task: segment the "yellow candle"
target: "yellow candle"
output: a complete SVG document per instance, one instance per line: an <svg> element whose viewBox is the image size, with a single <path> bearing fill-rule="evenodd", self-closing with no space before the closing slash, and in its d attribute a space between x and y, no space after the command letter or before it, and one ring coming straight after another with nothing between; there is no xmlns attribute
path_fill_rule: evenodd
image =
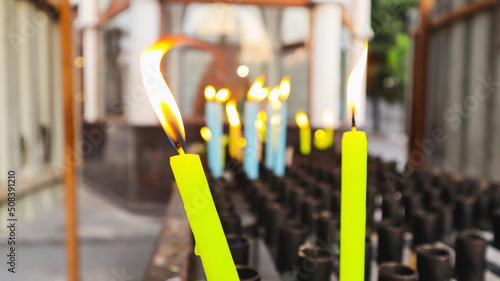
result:
<svg viewBox="0 0 500 281"><path fill-rule="evenodd" d="M311 129L310 129L307 115L303 112L298 112L296 115L296 121L299 127L300 150L300 151L302 155L309 155L311 150Z"/></svg>
<svg viewBox="0 0 500 281"><path fill-rule="evenodd" d="M352 131L343 134L342 143L341 190L341 218L340 269L340 281L364 281L365 252L366 216L366 196L367 174L367 141L365 133L356 130L355 123L355 113L354 106L359 103L360 88L366 63L367 55L367 46L365 46L362 57L353 70L349 78L348 85L348 98L349 112L352 112Z"/></svg>
<svg viewBox="0 0 500 281"><path fill-rule="evenodd" d="M327 110L323 112L322 116L325 126L326 140L326 144L325 144L327 148L332 146L333 145L334 131L334 126L333 122L334 120L332 111L328 110Z"/></svg>
<svg viewBox="0 0 500 281"><path fill-rule="evenodd" d="M314 145L317 149L322 150L323 150L327 149L328 143L328 141L327 136L325 130L321 129L319 129L315 131L314 138Z"/></svg>
<svg viewBox="0 0 500 281"><path fill-rule="evenodd" d="M180 154L171 158L171 165L184 205L188 219L196 241L195 254L200 255L208 281L226 280L231 281L238 281L239 279L210 191L199 156L195 155L184 154L185 140L185 131L179 109L172 94L163 79L160 69L160 62L164 54L171 48L185 43L181 37L165 37L144 50L141 56L141 71L145 88L154 110L162 126L169 138Z"/></svg>
<svg viewBox="0 0 500 281"><path fill-rule="evenodd" d="M171 167L184 203L184 207L195 238L196 246L196 254L200 256L208 281L227 280L239 280L237 272L215 207L199 156L190 154L186 154L175 156L170 158Z"/></svg>
<svg viewBox="0 0 500 281"><path fill-rule="evenodd" d="M226 110L229 122L229 153L232 158L235 159L241 160L241 148L239 147L238 142L241 137L241 125L239 116L236 107L236 103L234 99L228 102L226 106Z"/></svg>

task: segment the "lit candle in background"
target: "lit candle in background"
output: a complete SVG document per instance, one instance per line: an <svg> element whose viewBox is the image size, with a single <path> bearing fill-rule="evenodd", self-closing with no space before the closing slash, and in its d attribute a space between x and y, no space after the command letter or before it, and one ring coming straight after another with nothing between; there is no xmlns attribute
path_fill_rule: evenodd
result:
<svg viewBox="0 0 500 281"><path fill-rule="evenodd" d="M311 129L310 129L307 115L303 112L298 112L296 115L296 122L299 127L299 129L300 151L302 155L309 155L311 150Z"/></svg>
<svg viewBox="0 0 500 281"><path fill-rule="evenodd" d="M281 82L279 88L281 104L281 108L279 112L281 119L278 136L278 144L276 150L276 157L274 165L274 174L279 177L285 174L286 161L285 157L286 152L287 136L287 100L289 96L290 92L290 81L288 77L284 77Z"/></svg>
<svg viewBox="0 0 500 281"><path fill-rule="evenodd" d="M212 134L209 128L207 127L202 127L200 130L200 134L205 141L207 142L212 139Z"/></svg>
<svg viewBox="0 0 500 281"><path fill-rule="evenodd" d="M239 115L236 108L236 101L233 99L228 102L226 106L226 111L229 123L229 151L230 157L234 159L241 160L241 150L238 144L238 142L241 137L241 127Z"/></svg>
<svg viewBox="0 0 500 281"><path fill-rule="evenodd" d="M272 140L272 149L275 150L277 149L278 144L278 140L277 136L279 133L281 121L281 116L277 113L276 113L271 116L271 120L272 134L273 135Z"/></svg>
<svg viewBox="0 0 500 281"><path fill-rule="evenodd" d="M223 131L223 124L222 117L223 103L227 101L230 97L231 94L229 90L225 88L218 90L215 96L216 106L219 113L220 121L220 133L218 136L219 139L217 143L217 147L218 149L216 153L220 156L218 163L218 164L221 168L221 176L225 165L225 147Z"/></svg>
<svg viewBox="0 0 500 281"><path fill-rule="evenodd" d="M343 133L342 144L341 191L341 225L340 229L341 233L340 256L340 281L364 281L365 248L366 222L366 196L367 174L367 141L365 132L356 131L355 118L355 106L359 104L360 95L362 80L366 65L367 57L367 45L366 45L361 57L351 73L348 82L348 89L347 93L348 109L352 114L352 131Z"/></svg>
<svg viewBox="0 0 500 281"><path fill-rule="evenodd" d="M259 111L257 119L255 123L255 126L258 132L258 147L259 147L258 151L258 155L259 161L262 161L263 153L263 142L265 141L266 135L266 126L267 116L266 111L262 110L260 111Z"/></svg>
<svg viewBox="0 0 500 281"><path fill-rule="evenodd" d="M328 148L332 146L333 145L334 133L334 120L332 111L328 110L327 110L323 112L322 117L325 126L326 140L326 147Z"/></svg>
<svg viewBox="0 0 500 281"><path fill-rule="evenodd" d="M204 148L203 152L207 154L207 158L208 157L208 153L207 149L208 145L208 141L210 141L212 137L212 134L210 130L206 127L202 127L200 130L200 134L203 139L205 142ZM199 152L202 153L202 151Z"/></svg>
<svg viewBox="0 0 500 281"><path fill-rule="evenodd" d="M161 39L154 44L144 50L141 56L141 71L145 88L153 108L164 130L180 155L170 157L172 170L183 201L186 212L196 243L196 254L200 255L205 273L208 281L215 281L219 280L236 281L240 280L227 243L203 169L199 155L184 154L185 142L185 131L179 109L173 96L163 78L160 68L160 63L163 56L167 51L177 45L175 40Z"/></svg>
<svg viewBox="0 0 500 281"><path fill-rule="evenodd" d="M314 138L314 145L316 149L320 150L324 150L328 147L326 147L327 143L326 133L325 130L321 129L319 129L315 131Z"/></svg>
<svg viewBox="0 0 500 281"><path fill-rule="evenodd" d="M211 139L207 143L207 157L208 167L213 176L217 178L221 177L223 172L223 166L221 157L222 155L221 138L223 133L222 112L222 106L215 101L216 91L213 86L207 86L205 89L205 96L206 100L205 109L206 126L210 131L212 135Z"/></svg>
<svg viewBox="0 0 500 281"><path fill-rule="evenodd" d="M254 180L258 178L259 174L258 147L258 142L257 130L255 126L255 123L258 117L259 109L259 102L267 97L268 91L267 89L262 88L264 81L264 76L259 76L248 92L247 99L245 103L244 119L245 123L244 130L244 137L246 141L245 151L244 149L243 169L250 180Z"/></svg>
<svg viewBox="0 0 500 281"><path fill-rule="evenodd" d="M271 118L268 118L268 123L266 127L266 142L265 149L266 147L265 154L265 166L268 170L272 170L273 166L275 153L274 153L272 144L273 142L273 130L271 122ZM271 90L268 97L269 102L267 105L267 116L271 117L275 113L281 108L281 103L279 99L280 95L280 90L276 87Z"/></svg>

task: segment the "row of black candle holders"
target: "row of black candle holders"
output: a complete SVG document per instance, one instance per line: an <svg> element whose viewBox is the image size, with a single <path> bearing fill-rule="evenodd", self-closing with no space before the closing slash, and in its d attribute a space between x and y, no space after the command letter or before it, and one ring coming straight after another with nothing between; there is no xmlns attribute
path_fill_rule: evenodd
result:
<svg viewBox="0 0 500 281"><path fill-rule="evenodd" d="M374 255L379 266L378 280L448 280L453 277L460 281L470 281L483 280L486 267L485 255L487 243L479 234L478 230L493 230L495 234L493 245L498 247L500 243L500 188L494 184L485 189L481 187L480 182L470 179L457 180L448 174L435 174L427 170L412 171L407 167L404 172L398 172L394 162L385 163L378 158L368 157L367 211L367 235L377 234L377 251L373 252L372 240L367 236L365 244L365 280L370 280L371 260ZM332 273L338 273L340 220L340 156L320 154L313 157L295 157L294 165L287 169L286 177L278 177L261 167L261 179L249 182L244 173L235 173L229 188L212 188L217 208L236 264L248 265L248 241L242 233L254 239L262 238L273 255L276 268L285 280L307 280L318 281L329 280ZM243 229L239 215L234 211L233 195L236 191L244 194L244 201L235 204L248 204L251 212L257 219L253 226ZM417 257L416 270L402 264L405 233L413 233L411 248ZM451 267L451 253L447 248L435 246L436 241L444 241L454 249L455 267ZM258 270L243 268L248 272L253 271L254 280L258 280ZM378 210L382 210L381 218L376 218ZM222 186L219 182L210 186Z"/></svg>

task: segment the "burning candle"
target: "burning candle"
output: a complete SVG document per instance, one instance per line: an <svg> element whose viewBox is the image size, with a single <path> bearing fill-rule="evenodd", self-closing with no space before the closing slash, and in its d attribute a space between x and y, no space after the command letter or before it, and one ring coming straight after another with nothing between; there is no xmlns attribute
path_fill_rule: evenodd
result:
<svg viewBox="0 0 500 281"><path fill-rule="evenodd" d="M321 150L325 150L326 149L327 141L326 133L324 129L319 129L315 131L314 138L314 145L317 149Z"/></svg>
<svg viewBox="0 0 500 281"><path fill-rule="evenodd" d="M281 82L279 88L279 92L280 94L279 98L281 101L281 108L279 112L281 119L278 135L278 142L276 150L276 157L274 165L274 174L279 177L285 175L285 161L287 134L287 100L289 96L290 92L290 81L288 77L284 77Z"/></svg>
<svg viewBox="0 0 500 281"><path fill-rule="evenodd" d="M205 141L207 142L211 140L212 138L212 134L209 128L207 127L202 127L200 130L200 134Z"/></svg>
<svg viewBox="0 0 500 281"><path fill-rule="evenodd" d="M233 99L228 102L226 106L226 111L229 122L229 152L230 156L234 159L241 160L241 149L238 144L239 140L241 137L241 125L239 115L236 108L236 101Z"/></svg>
<svg viewBox="0 0 500 281"><path fill-rule="evenodd" d="M265 167L269 170L273 169L275 153L273 149L273 138L275 134L271 123L271 118L268 118L268 123L266 127L266 136ZM280 90L276 87L271 90L268 97L269 102L267 106L267 113L266 115L271 117L276 112L281 109L281 103L279 99L280 95Z"/></svg>
<svg viewBox="0 0 500 281"><path fill-rule="evenodd" d="M259 76L248 92L247 99L245 103L245 116L244 137L247 141L244 152L243 168L249 179L253 180L257 179L259 175L258 148L258 143L257 128L255 127L255 123L258 117L259 109L259 102L267 96L268 92L266 89L262 88L264 80L264 76Z"/></svg>
<svg viewBox="0 0 500 281"><path fill-rule="evenodd" d="M276 113L271 116L271 123L273 135L274 135L272 139L272 149L275 150L277 149L278 143L278 138L275 136L279 133L281 121L281 116L277 113Z"/></svg>
<svg viewBox="0 0 500 281"><path fill-rule="evenodd" d="M220 104L215 101L216 91L213 86L207 86L205 89L205 96L206 100L205 109L206 126L210 131L212 136L210 140L207 141L207 151L208 167L210 171L214 177L218 178L222 176L223 169L223 165L221 157L222 155L221 139L223 132L222 113L222 109Z"/></svg>
<svg viewBox="0 0 500 281"><path fill-rule="evenodd" d="M309 155L311 150L311 129L310 129L307 115L303 112L298 112L296 115L296 122L299 127L299 129L300 151L302 155Z"/></svg>
<svg viewBox="0 0 500 281"><path fill-rule="evenodd" d="M325 127L326 138L326 142L325 146L328 148L332 146L333 145L334 131L334 123L333 125L334 120L332 111L328 110L327 110L323 112L322 117Z"/></svg>
<svg viewBox="0 0 500 281"><path fill-rule="evenodd" d="M349 112L352 112L352 131L343 134L342 142L341 191L341 222L340 277L340 281L364 281L366 216L366 196L367 174L367 141L365 132L356 131L355 118L355 106L359 104L361 85L366 64L367 58L367 44L359 61L354 68L348 80L348 90L347 97Z"/></svg>
<svg viewBox="0 0 500 281"><path fill-rule="evenodd" d="M265 111L261 110L258 114L257 120L255 122L255 126L258 132L258 155L259 161L262 161L263 141L264 143L266 136L266 127L267 115Z"/></svg>
<svg viewBox="0 0 500 281"><path fill-rule="evenodd" d="M235 281L239 280L237 272L208 185L199 156L184 153L185 143L185 131L179 109L173 96L163 78L160 68L160 62L164 54L177 44L175 40L162 39L144 50L141 56L141 71L145 87L151 104L164 130L179 153L179 155L170 158L171 167L182 198L188 219L196 242L195 253L201 257L207 280L212 281L222 280Z"/></svg>

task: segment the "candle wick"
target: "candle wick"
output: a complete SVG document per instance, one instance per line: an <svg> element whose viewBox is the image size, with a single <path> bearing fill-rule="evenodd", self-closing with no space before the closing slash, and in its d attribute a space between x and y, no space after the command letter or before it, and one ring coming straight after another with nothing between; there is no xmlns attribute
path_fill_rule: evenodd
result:
<svg viewBox="0 0 500 281"><path fill-rule="evenodd" d="M355 119L355 108L353 105L352 112L352 128L356 128Z"/></svg>
<svg viewBox="0 0 500 281"><path fill-rule="evenodd" d="M185 152L181 144L181 143L176 142L176 148L180 155L184 155L185 153Z"/></svg>

